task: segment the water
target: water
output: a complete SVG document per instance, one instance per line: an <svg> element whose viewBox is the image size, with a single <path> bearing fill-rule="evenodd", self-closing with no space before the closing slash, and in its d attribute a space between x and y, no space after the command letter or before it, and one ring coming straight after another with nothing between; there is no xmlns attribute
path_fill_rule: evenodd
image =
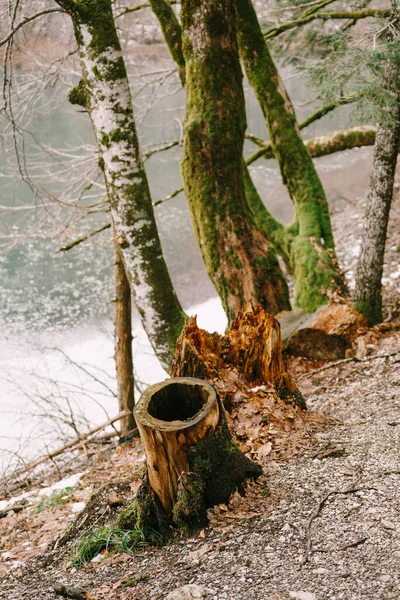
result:
<svg viewBox="0 0 400 600"><path fill-rule="evenodd" d="M55 252L64 242L56 232L67 221L71 222L71 239L106 222L107 215L100 213L81 225L79 214L61 205L46 207L35 212L5 214L0 226L0 240L4 249L0 259L0 405L2 417L0 428L0 448L4 449L0 465L5 470L15 463L17 454L28 456L43 451L47 444L59 444L65 435L103 421L118 411L115 393L113 350L113 281L112 246L109 229L65 254ZM64 153L42 161L37 142L30 139L27 149L28 161L36 183L56 195L67 196L82 187L82 172L89 173L96 162L90 146L95 143L88 118L60 98L65 96L65 87L50 91L58 106L56 111L39 115L30 125L42 146L60 148ZM156 216L166 260L176 289L183 306L190 314L199 313L201 326L224 331L226 321L221 306L203 265L193 234L185 198L182 194L156 208ZM174 82L167 83L160 90L150 87L136 97L136 101L142 147L179 138L184 111L184 96ZM372 151L367 148L315 160L332 208L339 211L344 204L366 194ZM272 213L286 223L292 218L292 207L275 162L260 160L251 169L257 187ZM159 199L182 186L179 171L180 148L152 156L146 163L153 199ZM167 377L152 354L136 314L134 320L134 362L139 387ZM27 185L17 186L11 181L9 164L4 156L0 160L3 166L2 205L19 206L32 202L32 192ZM342 108L314 124L304 132L305 139L347 126L349 107ZM265 124L254 97L247 91L248 130L261 137L266 137ZM298 77L289 77L287 84L295 104L302 104L310 95ZM100 184L88 192L87 203L101 200L105 196ZM149 96L154 94L158 101L150 113L145 111ZM299 121L312 111L312 107L301 107L297 110ZM164 59L151 64L164 70L170 63ZM73 176L64 175L65 164L73 167ZM18 244L9 247L10 235L18 238ZM246 152L254 151L254 146L246 141ZM85 152L76 149L81 145L85 146Z"/></svg>

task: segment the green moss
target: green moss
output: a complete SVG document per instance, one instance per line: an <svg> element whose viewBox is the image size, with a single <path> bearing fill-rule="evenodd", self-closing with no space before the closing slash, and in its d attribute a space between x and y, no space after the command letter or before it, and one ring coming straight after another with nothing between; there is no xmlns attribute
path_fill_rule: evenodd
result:
<svg viewBox="0 0 400 600"><path fill-rule="evenodd" d="M135 573L128 576L121 580L121 585L124 587L133 587L137 585L139 583L148 581L150 579L150 575L146 573L141 573L135 574Z"/></svg>
<svg viewBox="0 0 400 600"><path fill-rule="evenodd" d="M274 155L278 161L283 181L295 205L297 231L286 230L272 218L254 192L249 179L247 180L246 195L257 224L273 242L277 250L282 256L289 271L296 277L296 305L314 309L326 302L327 292L338 281L344 290L343 280L334 252L334 245L327 200L316 169L299 133L294 110L263 37L255 11L250 0L237 0L239 47L249 81L255 92L265 118ZM298 236L302 239L298 242L293 239ZM313 243L308 242L312 237Z"/></svg>
<svg viewBox="0 0 400 600"><path fill-rule="evenodd" d="M142 498L137 498L129 505L120 511L116 523L119 528L127 530L133 530L138 529L144 532L144 536L147 533L156 529L156 511L153 500L149 494Z"/></svg>
<svg viewBox="0 0 400 600"><path fill-rule="evenodd" d="M121 49L113 18L111 0L75 0L75 9L73 18L79 23L86 24L92 37L90 47L92 58L96 58L109 47L117 50Z"/></svg>
<svg viewBox="0 0 400 600"><path fill-rule="evenodd" d="M185 528L204 523L206 518L206 509L223 502L227 502L232 492L241 487L242 482L246 476L257 476L261 474L261 469L247 458L242 452L230 433L227 424L224 409L219 400L220 412L220 422L216 430L211 429L204 439L190 449L189 454L189 472L184 480L182 477L177 500L173 510L173 519L177 526Z"/></svg>
<svg viewBox="0 0 400 600"><path fill-rule="evenodd" d="M368 325L371 327L383 321L382 302L381 296L377 298L367 298L355 300L353 303L353 308L367 319Z"/></svg>
<svg viewBox="0 0 400 600"><path fill-rule="evenodd" d="M85 84L82 78L77 85L69 91L68 98L70 103L74 105L78 105L88 109L89 106L90 98Z"/></svg>
<svg viewBox="0 0 400 600"><path fill-rule="evenodd" d="M151 7L159 22L172 57L178 68L181 81L183 86L185 86L185 61L182 48L182 32L180 24L170 3L168 0L150 0Z"/></svg>

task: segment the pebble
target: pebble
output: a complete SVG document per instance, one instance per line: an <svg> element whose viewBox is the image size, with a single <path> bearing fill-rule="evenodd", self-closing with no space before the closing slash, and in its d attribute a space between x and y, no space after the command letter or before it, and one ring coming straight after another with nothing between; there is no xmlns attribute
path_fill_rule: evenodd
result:
<svg viewBox="0 0 400 600"><path fill-rule="evenodd" d="M389 521L385 520L381 520L381 524L383 528L390 530L394 530L396 529L396 525L393 523Z"/></svg>

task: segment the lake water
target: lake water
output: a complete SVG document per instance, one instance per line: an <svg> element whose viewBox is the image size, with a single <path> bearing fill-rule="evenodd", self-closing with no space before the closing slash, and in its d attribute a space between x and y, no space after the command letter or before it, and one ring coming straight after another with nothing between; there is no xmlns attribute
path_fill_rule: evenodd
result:
<svg viewBox="0 0 400 600"><path fill-rule="evenodd" d="M48 208L48 218L43 221L43 211L28 211L21 221L20 213L3 211L0 226L0 240L4 247L0 260L0 434L0 469L6 470L17 460L16 455L30 456L63 439L66 434L103 421L118 411L115 390L113 351L113 272L111 235L106 231L65 254L55 253L63 242L54 232L66 219L66 207ZM203 265L193 234L185 198L182 194L155 208L164 252L173 281L184 308L191 314L198 313L201 326L223 332L226 322L221 306ZM73 154L79 176L79 153L75 150L81 143L87 150L82 155L91 157L88 147L94 143L89 119L64 100L66 89L61 85L56 89L58 109L50 114L37 114L30 126L37 139L29 144L27 152L36 182L58 195L69 183L64 174L64 168ZM170 83L159 89L149 86L136 97L142 147L179 138L184 114L184 94ZM333 210L340 210L344 203L364 196L367 190L372 153L370 147L318 159L316 163ZM286 222L290 221L292 208L275 162L261 160L250 169L257 187L272 213ZM182 186L179 171L180 148L175 148L149 158L146 165L154 200L161 198ZM135 314L134 323L134 358L136 374L140 387L167 377L153 355ZM0 161L5 166L0 180L3 206L19 206L32 201L32 191L25 185L17 186L10 180L10 167L4 155ZM303 131L306 139L348 126L350 107L343 107ZM314 107L301 105L312 95L289 69L283 69L289 92L296 106L299 120L310 114ZM247 92L248 130L261 137L267 137L263 117L252 94ZM106 222L106 215L99 215L86 224L78 223L71 239ZM52 154L51 167L42 160L43 151L39 152L38 139L44 148L54 146L61 150L56 161ZM150 96L158 102L147 114L144 109ZM87 172L95 160L81 161ZM10 235L19 241L9 249ZM100 187L96 197L101 200L105 193ZM255 147L246 141L246 154ZM160 70L170 64L163 59ZM155 71L158 64L156 59L151 66Z"/></svg>

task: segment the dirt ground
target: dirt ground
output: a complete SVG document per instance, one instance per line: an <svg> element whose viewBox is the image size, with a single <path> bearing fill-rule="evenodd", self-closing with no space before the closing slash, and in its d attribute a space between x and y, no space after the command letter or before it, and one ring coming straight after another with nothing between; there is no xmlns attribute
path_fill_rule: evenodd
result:
<svg viewBox="0 0 400 600"><path fill-rule="evenodd" d="M209 511L209 526L188 537L177 536L168 546L143 548L130 555L104 552L80 570L70 566L70 549L50 555L50 541L74 521L93 491L106 483L120 484L129 498L135 494L139 484L145 456L139 439L123 445L105 445L96 450L89 448L89 459L82 453L77 463L47 477L30 497L19 501L23 508L17 513L11 511L0 520L0 597L8 600L55 599L54 586L58 583L84 590L97 600L162 600L173 590L187 584L203 586L208 599L220 600L398 600L400 593L400 278L400 202L397 194L392 212L384 276L386 324L364 337L364 358L360 361L345 362L321 371L323 365L295 359L289 365L308 404L309 416L302 423L298 444L291 444L297 451L286 454L283 433L270 428L262 446L272 449L257 457L265 473L257 482L249 482L242 497L236 492L228 505L221 505ZM333 214L340 259L350 280L354 272L363 206L361 202ZM51 495L39 495L39 489L74 471L83 472L75 485ZM254 425L253 414L247 420L249 431ZM27 492L31 484L27 480L25 488L14 493ZM294 427L292 438L298 435Z"/></svg>

